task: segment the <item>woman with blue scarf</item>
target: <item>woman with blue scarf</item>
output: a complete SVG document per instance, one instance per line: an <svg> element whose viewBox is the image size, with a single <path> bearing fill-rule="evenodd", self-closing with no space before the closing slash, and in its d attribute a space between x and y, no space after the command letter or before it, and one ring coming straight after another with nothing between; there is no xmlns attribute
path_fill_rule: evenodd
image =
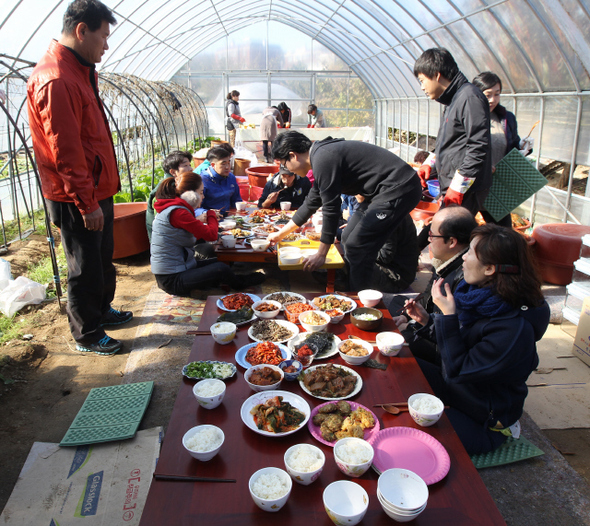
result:
<svg viewBox="0 0 590 526"><path fill-rule="evenodd" d="M498 447L510 436L518 437L520 430L518 421L522 414L527 391L526 380L539 363L535 344L545 333L551 313L541 291L541 284L530 249L524 237L513 230L491 224L476 227L472 234L469 251L463 256L464 279L452 295L448 284L443 286L443 279L435 282L432 289L432 298L443 314L430 315L416 302L407 302L407 313L422 326L419 332L435 341L441 354L442 368L419 360L420 365L434 392L449 408L446 413L469 454L485 453Z"/></svg>

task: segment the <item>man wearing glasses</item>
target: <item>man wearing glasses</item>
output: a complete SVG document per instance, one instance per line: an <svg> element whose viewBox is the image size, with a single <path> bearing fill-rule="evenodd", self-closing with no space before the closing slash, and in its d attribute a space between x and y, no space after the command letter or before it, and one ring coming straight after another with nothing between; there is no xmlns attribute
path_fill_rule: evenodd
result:
<svg viewBox="0 0 590 526"><path fill-rule="evenodd" d="M433 267L433 275L421 298L420 302L429 313L441 312L432 301L431 290L434 281L441 278L450 285L452 294L463 277L463 255L468 251L471 233L477 224L471 212L465 208L453 205L442 209L434 215L430 226L429 239L429 249ZM410 319L402 314L393 318L409 345L415 357L419 357L432 363L440 364L440 356L436 350L436 344L427 338L427 334L432 328L408 323ZM389 311L396 314L405 302L404 296L397 296L392 303L388 305Z"/></svg>
<svg viewBox="0 0 590 526"><path fill-rule="evenodd" d="M273 146L273 157L280 160L288 170L304 177L311 168L315 178L314 185L303 204L284 228L268 237L272 241L278 241L301 226L322 206L323 224L318 253L305 259L304 270L313 271L321 267L325 262L327 252L335 238L341 213L341 194L360 195L365 198L351 219L342 237L349 277L349 290L361 290L370 287L373 266L379 251L391 233L420 200L422 192L420 182L413 168L388 150L374 145L358 141L347 141L330 137L312 144L309 138L293 129L278 136Z"/></svg>

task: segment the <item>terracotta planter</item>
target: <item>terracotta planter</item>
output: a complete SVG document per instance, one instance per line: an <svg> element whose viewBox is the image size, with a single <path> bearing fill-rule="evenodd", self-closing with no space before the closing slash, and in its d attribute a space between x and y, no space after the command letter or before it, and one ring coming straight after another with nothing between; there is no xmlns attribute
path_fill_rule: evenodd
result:
<svg viewBox="0 0 590 526"><path fill-rule="evenodd" d="M419 221L430 222L435 213L439 210L440 206L437 202L433 202L421 201L410 213L410 215L414 221Z"/></svg>
<svg viewBox="0 0 590 526"><path fill-rule="evenodd" d="M573 262L580 258L581 239L585 234L590 234L590 226L556 223L542 225L535 228L532 235L536 242L533 247L535 253L538 260L542 278L545 282L558 285L566 285L571 282L573 274Z"/></svg>
<svg viewBox="0 0 590 526"><path fill-rule="evenodd" d="M234 167L233 172L235 176L242 176L246 175L247 170L250 166L251 161L247 159L239 158L235 158L234 163Z"/></svg>
<svg viewBox="0 0 590 526"><path fill-rule="evenodd" d="M146 218L147 202L136 202L132 203L120 203L114 204L114 248L113 259L118 259L141 253L149 249L149 241L146 228Z"/></svg>
<svg viewBox="0 0 590 526"><path fill-rule="evenodd" d="M213 140L211 141L211 145L212 149L214 147L219 146L222 144L226 144L230 143L228 141L220 140Z"/></svg>
<svg viewBox="0 0 590 526"><path fill-rule="evenodd" d="M269 165L265 166L258 166L245 169L248 176L249 182L251 186L260 187L264 188L267 181L268 176L277 174L279 171L279 166L273 165Z"/></svg>

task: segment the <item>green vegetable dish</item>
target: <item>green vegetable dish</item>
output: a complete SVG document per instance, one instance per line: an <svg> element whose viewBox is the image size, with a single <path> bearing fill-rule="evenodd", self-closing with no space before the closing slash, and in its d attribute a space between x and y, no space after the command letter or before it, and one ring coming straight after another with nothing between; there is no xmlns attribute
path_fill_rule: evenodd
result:
<svg viewBox="0 0 590 526"><path fill-rule="evenodd" d="M195 361L184 366L181 373L186 377L192 379L204 379L212 378L224 380L233 376L236 372L236 368L234 364L225 362L211 361Z"/></svg>

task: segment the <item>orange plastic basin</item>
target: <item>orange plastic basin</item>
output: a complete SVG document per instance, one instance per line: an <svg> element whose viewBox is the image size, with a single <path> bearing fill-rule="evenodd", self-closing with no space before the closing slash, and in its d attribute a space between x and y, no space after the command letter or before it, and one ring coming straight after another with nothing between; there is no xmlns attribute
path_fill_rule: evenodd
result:
<svg viewBox="0 0 590 526"><path fill-rule="evenodd" d="M420 201L414 209L410 213L410 215L414 221L419 221L430 222L435 213L439 210L440 206L437 202Z"/></svg>
<svg viewBox="0 0 590 526"><path fill-rule="evenodd" d="M149 249L149 240L147 235L146 222L146 218L147 202L135 202L133 203L118 203L114 204L114 248L113 259L118 259L141 253Z"/></svg>
<svg viewBox="0 0 590 526"><path fill-rule="evenodd" d="M279 171L280 167L275 165L267 165L265 166L259 166L248 168L245 171L248 176L249 182L252 186L260 187L264 188L266 182L269 175L276 175Z"/></svg>

